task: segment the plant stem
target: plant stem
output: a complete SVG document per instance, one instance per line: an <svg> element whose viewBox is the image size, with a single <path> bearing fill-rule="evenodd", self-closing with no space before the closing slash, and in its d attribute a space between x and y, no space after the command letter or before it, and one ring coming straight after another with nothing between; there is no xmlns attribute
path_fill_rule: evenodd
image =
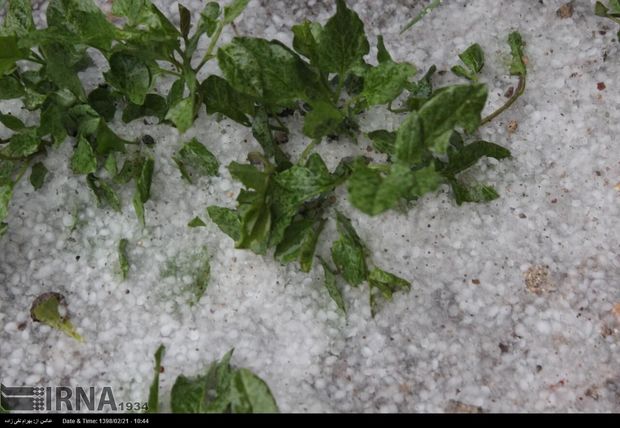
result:
<svg viewBox="0 0 620 428"><path fill-rule="evenodd" d="M183 77L180 73L169 70L163 68L159 68L158 70L160 73L169 75L174 76L179 78Z"/></svg>
<svg viewBox="0 0 620 428"><path fill-rule="evenodd" d="M439 6L440 6L443 0L433 0L432 2L410 21L407 24L399 34L402 34L421 20L433 10Z"/></svg>
<svg viewBox="0 0 620 428"><path fill-rule="evenodd" d="M213 52L222 33L224 26L220 21L217 26L217 27L211 39L206 52L201 62L196 69L196 73L203 68L202 67L213 57Z"/></svg>
<svg viewBox="0 0 620 428"><path fill-rule="evenodd" d="M302 153L298 162L298 164L302 164L307 158L311 153L315 147L319 144L321 140L319 139L314 139L304 150Z"/></svg>
<svg viewBox="0 0 620 428"><path fill-rule="evenodd" d="M526 80L525 76L520 76L517 88L515 92L511 98L501 107L491 114L483 119L480 124L480 126L483 126L490 122L502 113L512 106L517 99L524 93L526 85Z"/></svg>
<svg viewBox="0 0 620 428"><path fill-rule="evenodd" d="M28 169L30 165L30 160L27 160L19 171L14 183L18 183L24 175Z"/></svg>

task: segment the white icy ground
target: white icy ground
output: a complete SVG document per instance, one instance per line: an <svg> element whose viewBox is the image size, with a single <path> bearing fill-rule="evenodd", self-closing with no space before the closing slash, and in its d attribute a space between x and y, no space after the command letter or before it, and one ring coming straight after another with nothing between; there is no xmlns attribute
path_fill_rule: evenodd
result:
<svg viewBox="0 0 620 428"><path fill-rule="evenodd" d="M398 32L419 7L416 1L354 1L370 35L383 34L394 58L414 62L422 70L435 63L442 71L457 63L457 54L472 43L479 42L488 56L482 79L490 85L489 113L502 103L505 90L516 82L506 75L508 32L519 29L527 43L528 89L514 107L480 132L483 138L510 147L515 158L500 162L485 161L471 172L473 177L496 186L502 197L490 204L456 206L446 188L423 199L406 214L393 211L372 219L350 208L343 192L339 208L350 215L378 265L413 281L412 292L397 294L393 302L385 304L375 319L370 318L366 287L345 290L348 316L341 315L322 287L321 268L303 275L295 265L283 267L269 258L233 249L233 242L209 222L204 209L211 204L233 206L238 188L225 167L258 147L246 129L226 120L218 122L202 113L194 127L183 136L169 126L113 123L114 130L131 140L149 132L155 139L156 169L145 231L139 227L126 191L123 215L98 209L82 178L72 176L67 167L69 141L45 161L52 174L42 190L35 193L26 179L18 186L11 208L9 233L0 242L0 375L5 385L112 385L119 401L145 401L152 375L153 353L161 342L167 346L161 392L166 403L175 376L201 374L210 362L235 347L234 364L251 368L268 382L283 412L407 411L424 412L466 410L478 405L485 411L620 411L620 260L619 205L620 159L617 146L620 133L620 49L614 24L593 15L593 1L577 0L572 18L560 19L555 12L565 1L507 0L449 1L402 36ZM290 25L305 18L325 20L332 14L333 2L253 0L237 24L238 32L290 42ZM211 257L212 277L207 293L197 305L189 306L183 278L161 278L166 262L178 255L197 253L205 245ZM170 155L194 135L221 160L220 176L191 186L182 181ZM74 323L86 340L83 344L30 320L29 311L33 298L49 290L65 294ZM361 138L359 148L347 141L323 143L319 150L332 168L341 156L366 152L367 141ZM526 289L525 272L537 266L548 266L550 286L539 296ZM128 237L131 267L128 281L119 281L116 250L119 239ZM379 108L360 119L365 130L398 125ZM296 156L307 142L299 134L299 122L288 122L296 136L285 148ZM333 228L331 224L323 235L319 251L327 256ZM209 227L190 230L185 224L199 214ZM3 102L0 108L25 116L15 104ZM165 12L176 17L176 6L160 0ZM71 233L72 211L79 212L79 226ZM457 81L449 72L436 81L442 84ZM511 120L519 124L515 133L506 131ZM98 83L91 73L83 77L91 85ZM196 11L201 2L185 2Z"/></svg>

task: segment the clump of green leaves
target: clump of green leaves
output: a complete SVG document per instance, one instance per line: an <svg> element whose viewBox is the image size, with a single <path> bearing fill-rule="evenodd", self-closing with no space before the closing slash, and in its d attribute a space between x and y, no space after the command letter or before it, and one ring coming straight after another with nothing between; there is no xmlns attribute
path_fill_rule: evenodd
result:
<svg viewBox="0 0 620 428"><path fill-rule="evenodd" d="M0 100L19 99L28 110L39 112L39 124L27 127L16 117L0 112L0 122L14 133L7 140L0 139L0 234L6 231L7 208L15 185L32 165L31 182L36 190L43 186L47 171L43 162L48 150L56 148L70 136L74 140L74 151L69 162L74 175L84 175L100 206L120 210L123 204L118 195L118 186L134 180L136 189L132 202L140 223L145 224L145 204L149 199L154 164L150 150L152 138L130 141L120 137L107 124L114 120L118 108L122 110L122 120L128 122L150 115L173 125L183 132L190 127L210 90L200 85L196 76L208 61L214 58L218 40L224 28L239 16L249 0L234 0L223 8L216 2L207 3L195 25L188 9L179 4L180 24L179 29L149 0L114 0L112 13L124 21L121 27L112 24L92 0L51 0L46 11L47 28L37 28L32 17L31 0L9 0L4 20L0 28ZM99 51L109 63L109 71L104 74L105 84L88 93L77 74L93 66L90 53L93 49ZM154 89L171 76L175 79L164 97ZM200 40L205 37L210 39L206 52L198 58L197 50ZM125 162L121 168L116 167L120 157Z"/></svg>
<svg viewBox="0 0 620 428"><path fill-rule="evenodd" d="M66 334L80 342L84 341L78 333L70 321L67 309L67 304L64 296L59 293L53 292L49 292L41 295L34 300L31 309L31 317L33 321L43 323Z"/></svg>
<svg viewBox="0 0 620 428"><path fill-rule="evenodd" d="M345 303L336 281L339 274L353 287L367 280L370 286L371 308L374 316L379 294L390 300L394 291L410 288L408 282L378 269L369 270L366 264L368 255L348 220L341 214L332 215L336 187L346 184L351 204L368 215L377 215L399 206L405 206L444 185L450 186L457 203L492 201L500 195L490 186L463 181L460 175L483 157L502 159L509 157L511 152L497 144L476 139L476 131L513 104L524 91L526 73L521 36L515 32L507 38L513 55L509 73L519 77L519 86L507 103L483 119L482 113L487 101L487 86L478 80L486 58L481 47L476 43L459 55L463 65L454 67L453 71L471 83L433 88L434 65L417 81L411 81L417 69L410 63L394 61L380 36L377 41L378 52L375 66L365 61L370 46L360 17L342 0L338 0L335 14L324 24L306 21L293 27L293 49L278 42L240 36L218 50L218 60L226 80L219 79L226 102L213 110L254 129L254 135L263 148L263 153L249 153L248 164L231 163L228 168L232 176L246 187L238 195L236 208L208 207L209 216L235 243L236 247L264 255L272 248L274 257L282 263L297 262L304 273L311 270L321 232L329 218L335 218L340 235L332 247L333 270L322 258L326 290L343 311ZM387 162L375 163L364 157L344 158L334 171L329 171L321 157L312 151L323 137L343 133L355 137L357 115L372 105L386 105L392 112L408 114L396 131L378 129L368 134L376 150L387 155ZM312 141L295 164L274 145L273 131L281 126L278 116L288 109L297 109L305 116L303 131ZM235 110L231 106L246 106Z"/></svg>
<svg viewBox="0 0 620 428"><path fill-rule="evenodd" d="M233 368L230 363L234 350L230 350L221 360L212 363L205 374L190 378L182 375L177 378L172 388L170 405L173 413L278 413L278 408L276 402L267 384L250 370L243 368ZM159 375L161 371L161 362L165 348L161 344L155 355L155 363L154 378L149 390L148 413L159 413Z"/></svg>
<svg viewBox="0 0 620 428"><path fill-rule="evenodd" d="M608 0L607 6L598 0L595 5L595 14L598 16L607 18L611 20L617 24L620 24L620 0ZM620 31L618 31L617 36L620 42Z"/></svg>
<svg viewBox="0 0 620 428"><path fill-rule="evenodd" d="M507 37L512 55L509 73L520 80L510 99L492 114L482 118L488 91L480 76L486 58L481 46L475 43L459 55L462 64L451 69L468 83L435 88L432 80L437 68L432 65L421 78L414 79L418 69L414 64L392 58L382 36L376 37L377 53L375 60L367 58L371 46L362 20L343 0L336 0L336 13L324 23L305 21L292 27L293 45L255 37L239 36L218 49L218 41L224 29L240 15L249 0L234 0L222 8L217 2L208 2L194 24L189 10L179 4L180 26L176 27L149 1L115 0L112 13L123 20L122 26L113 25L91 0L51 0L47 12L48 28L35 29L29 0L10 0L0 39L0 99L21 99L26 108L40 112L40 126L28 127L14 117L0 113L0 122L14 132L8 140L0 142L0 234L5 231L8 206L15 185L30 168L33 187L42 188L47 170L42 162L47 152L72 136L75 146L69 164L76 175L84 175L100 206L121 210L118 186L135 183L133 206L140 223L145 225L145 205L150 199L154 165L151 136L132 142L117 135L109 126L119 108L126 123L149 115L184 132L192 125L203 103L208 114L222 115L250 129L263 151L248 153L248 163L233 162L227 167L232 177L243 184L235 208L210 206L207 214L239 247L262 255L271 252L280 263L298 263L304 273L312 270L321 233L332 218L340 235L332 245L333 270L322 257L326 290L343 311L346 305L337 283L340 276L350 285L370 284L371 311L375 314L378 295L390 299L395 291L409 289L409 282L369 265L369 255L347 218L333 209L338 186L346 186L351 204L368 215L378 215L390 209L409 207L419 198L449 185L457 203L491 201L499 196L491 186L464 180L462 174L484 156L503 160L511 153L497 144L476 139L476 131L506 110L524 93L527 70L521 35L515 31ZM405 114L397 130L377 129L367 134L376 150L385 155L380 163L361 156L344 158L332 172L314 149L326 137L347 136L356 143L359 134L358 116L371 107L383 105L394 114ZM173 158L185 180L194 184L197 177L217 175L220 165L214 155L195 138L178 148ZM311 140L295 163L279 144L289 131L282 119L296 110L303 118L303 134ZM107 60L110 70L103 75L106 83L87 94L77 74L91 65L88 49L97 49ZM196 302L204 293L210 272L207 259L199 258L196 280L192 287ZM211 60L216 58L223 76L212 75L199 83L198 72ZM197 56L198 44L203 37L210 39L205 53ZM434 1L410 25L442 2ZM205 223L197 217L187 225L198 228ZM168 88L163 96L154 88Z"/></svg>

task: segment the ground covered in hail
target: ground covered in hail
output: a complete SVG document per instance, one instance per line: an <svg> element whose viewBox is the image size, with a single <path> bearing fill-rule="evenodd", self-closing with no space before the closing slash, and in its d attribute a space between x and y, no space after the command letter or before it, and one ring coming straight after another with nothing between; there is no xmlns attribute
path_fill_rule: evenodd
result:
<svg viewBox="0 0 620 428"><path fill-rule="evenodd" d="M481 136L511 149L512 158L501 162L486 160L471 171L477 179L494 185L502 197L487 204L455 205L447 187L418 201L409 212L391 211L372 218L351 207L344 193L338 203L382 267L412 282L412 290L398 295L371 318L366 291L348 287L343 294L349 310L345 317L323 288L323 273L319 265L307 273L240 249L209 220L204 208L213 205L234 207L239 187L225 166L233 161L244 162L248 152L259 148L247 127L202 112L193 127L182 136L172 127L135 121L126 125L118 118L110 124L118 134L132 140L148 133L155 141L156 166L146 228L141 228L129 206L120 213L97 208L83 177L72 176L68 163L72 145L67 143L48 156L49 179L37 193L26 179L19 184L10 208L9 229L0 242L0 375L5 385L50 385L111 386L118 401L146 401L153 372L153 353L162 342L167 348L160 377L164 403L176 376L203 373L209 363L234 347L233 364L249 368L268 383L282 411L302 412L397 411L620 411L620 160L617 147L620 131L620 47L613 24L593 15L593 1L574 2L572 11L557 12L565 1L449 0L401 36L400 30L421 8L416 1L355 1L352 5L365 23L375 58L374 35L382 33L394 59L415 63L420 69L437 64L439 85L459 80L448 71L464 48L477 41L488 54L481 79L489 84L489 113L502 103L514 79L506 75L506 34L517 29L527 44L528 88L512 109L481 130ZM324 22L333 12L333 2L252 0L235 27L239 33L291 42L290 26L307 18ZM220 159L220 174L187 184L172 160L173 153L194 136ZM54 291L64 295L82 342L31 320L30 307L37 295ZM344 139L323 142L317 150L332 169L343 156L365 153L371 141L361 136L357 146ZM199 259L210 258L211 276L206 294L196 303L189 288ZM359 119L363 130L398 127L383 108L375 108ZM298 156L309 140L301 135L299 117L285 119L293 132L285 150ZM123 282L118 267L118 241L128 239L129 273ZM0 108L27 121L34 119L15 102L4 101ZM155 1L177 23L176 2ZM90 88L97 86L100 73L80 75ZM186 227L196 215L206 220L206 228ZM185 5L197 14L203 2L185 1ZM329 247L323 242L317 253L329 255ZM130 206L130 193L120 195ZM228 27L223 41L234 36ZM43 19L44 2L36 16ZM334 236L333 227L322 233ZM218 73L212 63L207 72Z"/></svg>

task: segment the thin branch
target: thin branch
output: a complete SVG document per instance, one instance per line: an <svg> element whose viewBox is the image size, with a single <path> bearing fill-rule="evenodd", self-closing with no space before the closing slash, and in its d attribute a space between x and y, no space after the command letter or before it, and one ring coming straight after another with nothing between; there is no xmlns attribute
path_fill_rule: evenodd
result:
<svg viewBox="0 0 620 428"><path fill-rule="evenodd" d="M517 88L515 92L512 96L504 105L488 116L482 119L480 126L486 125L513 105L516 100L524 93L526 85L526 76L520 76Z"/></svg>

